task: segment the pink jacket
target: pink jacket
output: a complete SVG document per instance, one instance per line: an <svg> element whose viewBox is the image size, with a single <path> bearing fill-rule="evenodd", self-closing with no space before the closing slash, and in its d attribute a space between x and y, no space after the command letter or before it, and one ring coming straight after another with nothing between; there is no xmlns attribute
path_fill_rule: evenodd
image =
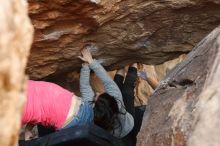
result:
<svg viewBox="0 0 220 146"><path fill-rule="evenodd" d="M46 82L42 81L34 81L30 80L28 81L27 94L27 101L24 107L24 109L22 119L22 123L23 125L29 123L36 124L40 123L44 126L50 126L54 127L57 129L63 128L62 127L66 119L67 115L68 114L73 93L53 83Z"/></svg>

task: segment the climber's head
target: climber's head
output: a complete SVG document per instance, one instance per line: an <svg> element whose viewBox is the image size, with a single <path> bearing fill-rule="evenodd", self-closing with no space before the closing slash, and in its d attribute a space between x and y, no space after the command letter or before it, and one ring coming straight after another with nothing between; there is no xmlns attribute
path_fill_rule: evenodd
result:
<svg viewBox="0 0 220 146"><path fill-rule="evenodd" d="M113 97L106 93L104 93L100 95L99 96L95 102L94 113L94 120L95 124L99 126L108 131L115 130L113 129L117 126L115 124L120 122L117 122L118 120L119 109L117 103L117 102L114 97Z"/></svg>

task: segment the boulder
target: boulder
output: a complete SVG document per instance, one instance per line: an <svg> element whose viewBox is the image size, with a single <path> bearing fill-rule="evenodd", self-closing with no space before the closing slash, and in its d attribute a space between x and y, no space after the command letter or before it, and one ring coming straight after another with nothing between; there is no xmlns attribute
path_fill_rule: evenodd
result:
<svg viewBox="0 0 220 146"><path fill-rule="evenodd" d="M220 66L219 62L220 58L220 27L218 27L206 37L187 55L186 59L174 68L166 77L163 81L161 81L159 86L149 100L149 112L145 113L141 130L138 136L138 141L137 146L167 146L171 145L176 146L201 146L205 145L216 146L220 144L219 138L220 124L220 118L219 114L220 110L219 93L219 86Z"/></svg>
<svg viewBox="0 0 220 146"><path fill-rule="evenodd" d="M213 66L209 75L209 77L200 97L201 100L198 103L196 109L196 113L197 113L193 127L194 127L192 134L192 135L189 140L188 143L189 146L218 146L220 145L220 141L219 137L220 133L220 114L219 116L220 110L220 81L219 83L220 75L220 36L218 36L217 41L217 48L216 57Z"/></svg>
<svg viewBox="0 0 220 146"><path fill-rule="evenodd" d="M22 107L25 100L24 93L26 88L25 84L27 78L25 74L25 69L28 57L33 35L33 28L28 17L27 2L23 0L7 0L3 1L0 1L0 63L0 130L0 146L13 146L18 138L19 129L21 124L21 119Z"/></svg>
<svg viewBox="0 0 220 146"><path fill-rule="evenodd" d="M32 47L28 63L27 72L32 79L45 79L54 77L58 78L65 73L79 70L81 63L77 57L80 53L80 51L86 44L93 44L92 54L110 70L113 70L134 62L138 62L146 64L159 64L176 57L183 53L188 52L206 35L219 24L220 14L220 0L167 0L163 1L153 0L76 0L28 0L29 4L29 15L35 28L34 43Z"/></svg>

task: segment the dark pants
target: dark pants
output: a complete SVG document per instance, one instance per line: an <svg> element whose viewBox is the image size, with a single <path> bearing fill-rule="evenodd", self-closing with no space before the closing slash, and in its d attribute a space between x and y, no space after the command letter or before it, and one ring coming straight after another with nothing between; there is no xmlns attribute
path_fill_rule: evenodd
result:
<svg viewBox="0 0 220 146"><path fill-rule="evenodd" d="M133 116L134 120L134 127L130 133L122 139L126 144L128 146L135 146L136 144L136 137L140 129L142 123L143 115L145 110L145 106L137 107L135 109L134 102L135 97L134 94L135 82L137 78L137 69L133 67L129 67L125 80L123 76L116 74L114 78L114 80L120 89L122 93L123 99L125 106L126 110ZM124 84L123 82L124 80Z"/></svg>
<svg viewBox="0 0 220 146"><path fill-rule="evenodd" d="M45 136L31 140L25 141L23 140L19 141L19 146L126 146L123 142L106 131L99 127L93 124L87 124L83 125L78 125L68 128L59 130L55 132Z"/></svg>

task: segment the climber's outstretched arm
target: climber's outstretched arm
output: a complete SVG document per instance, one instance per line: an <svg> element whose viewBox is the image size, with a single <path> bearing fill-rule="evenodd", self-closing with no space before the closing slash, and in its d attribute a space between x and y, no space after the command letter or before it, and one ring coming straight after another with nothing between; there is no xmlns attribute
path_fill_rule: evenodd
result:
<svg viewBox="0 0 220 146"><path fill-rule="evenodd" d="M99 77L103 84L105 89L105 92L114 97L118 103L119 110L121 110L121 106L122 108L124 105L123 98L122 100L122 95L120 90L116 84L110 77L105 70L100 64L97 60L93 59L89 49L87 48L86 48L81 51L82 55L81 57L78 57L82 60L88 63L90 68L95 72L98 77Z"/></svg>
<svg viewBox="0 0 220 146"><path fill-rule="evenodd" d="M83 64L81 69L80 76L80 90L81 96L84 100L88 101L92 101L95 99L93 99L95 95L94 92L91 87L90 82L90 69L88 65L89 64Z"/></svg>

